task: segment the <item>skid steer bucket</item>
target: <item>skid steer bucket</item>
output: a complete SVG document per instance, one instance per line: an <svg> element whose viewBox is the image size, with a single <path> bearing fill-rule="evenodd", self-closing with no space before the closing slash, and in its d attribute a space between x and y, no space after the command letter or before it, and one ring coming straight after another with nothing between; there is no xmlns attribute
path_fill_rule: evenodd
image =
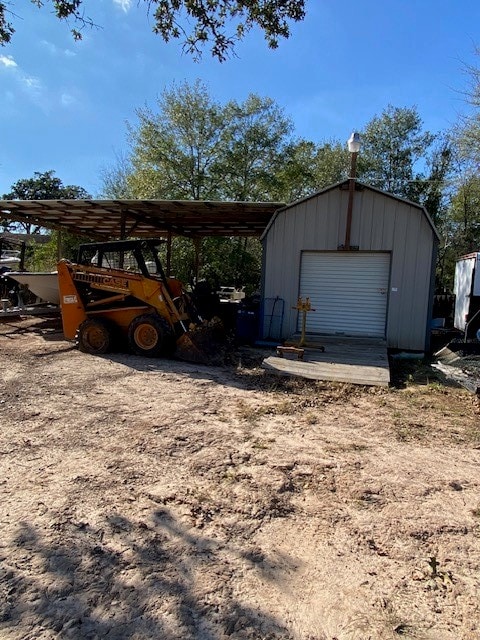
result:
<svg viewBox="0 0 480 640"><path fill-rule="evenodd" d="M208 323L193 326L177 340L177 346L175 354L179 359L200 364L223 364L225 357L225 338L222 322L214 320Z"/></svg>
<svg viewBox="0 0 480 640"><path fill-rule="evenodd" d="M194 342L190 337L188 333L184 333L177 341L175 355L178 358L187 362L191 362L201 364L209 364L209 360L207 356Z"/></svg>

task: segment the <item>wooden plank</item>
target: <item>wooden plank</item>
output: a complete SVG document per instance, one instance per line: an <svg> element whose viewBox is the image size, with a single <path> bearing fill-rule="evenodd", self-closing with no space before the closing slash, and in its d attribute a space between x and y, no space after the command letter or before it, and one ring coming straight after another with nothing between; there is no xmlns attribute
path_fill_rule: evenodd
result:
<svg viewBox="0 0 480 640"><path fill-rule="evenodd" d="M358 340L350 340L343 337L336 341L330 337L324 343L325 349L324 353L317 349L306 348L303 361L294 360L290 358L270 356L263 361L262 366L266 369L281 375L299 376L310 379L343 382L356 384L380 386L387 386L390 381L389 363L386 345L383 341L374 341L363 343Z"/></svg>
<svg viewBox="0 0 480 640"><path fill-rule="evenodd" d="M382 367L341 364L330 362L305 362L272 356L265 359L261 365L265 369L281 375L297 376L317 380L331 381L365 385L372 386L388 386L390 377L388 368Z"/></svg>

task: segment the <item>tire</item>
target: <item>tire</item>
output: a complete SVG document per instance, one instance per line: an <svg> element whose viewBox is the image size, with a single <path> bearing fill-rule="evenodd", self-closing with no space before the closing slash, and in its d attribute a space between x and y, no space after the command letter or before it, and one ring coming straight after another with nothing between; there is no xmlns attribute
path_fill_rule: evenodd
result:
<svg viewBox="0 0 480 640"><path fill-rule="evenodd" d="M160 316L155 314L147 314L136 317L131 323L128 330L128 337L129 347L135 354L148 357L169 356L173 355L175 348L175 340L173 332L170 326L166 320Z"/></svg>
<svg viewBox="0 0 480 640"><path fill-rule="evenodd" d="M93 355L101 355L110 351L112 346L112 331L110 326L105 320L89 318L82 322L79 327L76 336L77 345L80 351Z"/></svg>

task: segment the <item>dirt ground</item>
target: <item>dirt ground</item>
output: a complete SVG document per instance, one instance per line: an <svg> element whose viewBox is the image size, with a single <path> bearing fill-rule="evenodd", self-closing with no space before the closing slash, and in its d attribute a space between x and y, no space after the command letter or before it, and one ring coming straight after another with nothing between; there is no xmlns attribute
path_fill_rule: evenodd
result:
<svg viewBox="0 0 480 640"><path fill-rule="evenodd" d="M76 639L183 640L259 639L332 640L409 638L455 640L480 639L480 417L477 398L464 389L444 385L430 368L396 372L396 385L388 389L318 383L273 377L259 368L257 355L244 349L238 365L209 367L169 360L150 360L123 354L96 357L83 354L63 339L58 320L39 318L0 324L1 379L0 480L0 638L16 640Z"/></svg>

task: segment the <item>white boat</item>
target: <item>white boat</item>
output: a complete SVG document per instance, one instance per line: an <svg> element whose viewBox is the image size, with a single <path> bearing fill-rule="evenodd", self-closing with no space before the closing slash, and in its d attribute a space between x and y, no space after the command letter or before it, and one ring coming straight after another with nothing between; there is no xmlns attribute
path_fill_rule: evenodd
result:
<svg viewBox="0 0 480 640"><path fill-rule="evenodd" d="M36 296L42 300L54 304L60 304L60 299L58 283L58 276L57 271L51 272L9 272L8 276L23 285L27 285L29 290Z"/></svg>
<svg viewBox="0 0 480 640"><path fill-rule="evenodd" d="M9 270L18 270L20 266L21 259L19 251L13 250L3 250L0 257L0 268L5 268Z"/></svg>

